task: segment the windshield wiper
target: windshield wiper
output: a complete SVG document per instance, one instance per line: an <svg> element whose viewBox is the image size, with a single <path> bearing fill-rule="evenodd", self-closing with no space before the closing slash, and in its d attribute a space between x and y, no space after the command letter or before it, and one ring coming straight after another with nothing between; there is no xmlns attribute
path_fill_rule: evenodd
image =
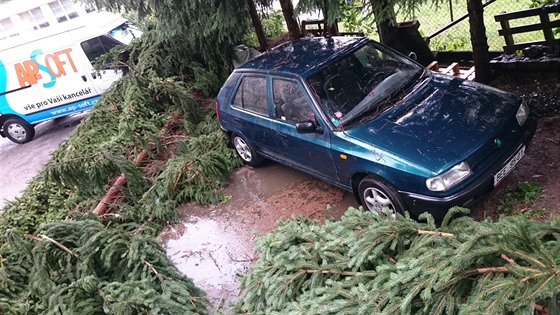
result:
<svg viewBox="0 0 560 315"><path fill-rule="evenodd" d="M399 72L392 74L375 87L367 96L350 111L345 116L340 119L339 124L341 126L345 125L349 122L360 116L364 113L369 111L375 107L380 107L380 105L386 103L376 104L383 99L387 100L390 99L394 96L394 92L399 90L402 85L397 83L401 81L407 76L407 71L399 71Z"/></svg>

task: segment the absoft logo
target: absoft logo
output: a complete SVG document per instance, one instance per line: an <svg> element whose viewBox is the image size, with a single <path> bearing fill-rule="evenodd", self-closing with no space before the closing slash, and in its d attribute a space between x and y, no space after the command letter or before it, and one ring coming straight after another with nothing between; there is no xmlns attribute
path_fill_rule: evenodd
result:
<svg viewBox="0 0 560 315"><path fill-rule="evenodd" d="M43 75L46 74L50 77L50 81L43 83L44 88L49 88L55 85L56 79L67 74L72 71L76 73L77 69L71 54L73 48L69 48L45 55L44 56L41 49L34 50L31 54L30 59L14 65L15 72L19 82L20 87L23 87L36 84L43 79ZM41 61L37 60L40 56Z"/></svg>

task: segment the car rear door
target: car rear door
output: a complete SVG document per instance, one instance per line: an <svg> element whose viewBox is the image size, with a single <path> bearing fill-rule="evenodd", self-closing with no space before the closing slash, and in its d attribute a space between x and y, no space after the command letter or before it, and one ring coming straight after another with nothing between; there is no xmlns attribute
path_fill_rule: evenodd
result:
<svg viewBox="0 0 560 315"><path fill-rule="evenodd" d="M242 77L231 101L227 119L232 123L234 130L231 131L238 134L243 137L260 153L266 156L270 156L274 158L281 159L276 132L273 128L274 118L272 118L269 103L267 84L268 79L266 75L254 74L244 74Z"/></svg>

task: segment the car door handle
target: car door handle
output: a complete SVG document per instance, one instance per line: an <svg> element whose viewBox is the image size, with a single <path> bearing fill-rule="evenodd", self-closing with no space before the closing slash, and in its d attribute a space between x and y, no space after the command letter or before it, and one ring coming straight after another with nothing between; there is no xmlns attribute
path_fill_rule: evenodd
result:
<svg viewBox="0 0 560 315"><path fill-rule="evenodd" d="M238 118L234 118L234 122L238 124L241 124L242 120Z"/></svg>
<svg viewBox="0 0 560 315"><path fill-rule="evenodd" d="M84 82L87 82L87 76L86 75L82 75L81 77Z"/></svg>

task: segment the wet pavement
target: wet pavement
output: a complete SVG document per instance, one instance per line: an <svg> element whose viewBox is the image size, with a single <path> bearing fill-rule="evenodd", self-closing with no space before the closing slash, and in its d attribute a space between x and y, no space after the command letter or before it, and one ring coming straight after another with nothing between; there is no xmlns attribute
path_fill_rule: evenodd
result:
<svg viewBox="0 0 560 315"><path fill-rule="evenodd" d="M264 166L256 168L242 167L231 176L228 187L223 192L226 201L220 204L207 206L185 205L179 209L182 221L165 228L160 237L169 257L182 273L193 279L195 284L207 292L214 308L227 307L228 302L236 299L238 288L237 272L246 272L257 258L253 252L253 248L255 236L264 234L275 228L278 219L299 215L319 220L324 220L326 204L332 205L330 212L333 217L339 218L349 206L358 206L352 194L300 172L272 162L266 162Z"/></svg>
<svg viewBox="0 0 560 315"><path fill-rule="evenodd" d="M59 146L62 141L67 140L81 120L87 116L89 112L83 112L38 124L36 127L36 134L33 140L24 144L17 144L5 138L0 137L0 175L2 179L0 182L0 212L7 200L11 201L18 197L27 184L41 169L50 159L52 152Z"/></svg>

